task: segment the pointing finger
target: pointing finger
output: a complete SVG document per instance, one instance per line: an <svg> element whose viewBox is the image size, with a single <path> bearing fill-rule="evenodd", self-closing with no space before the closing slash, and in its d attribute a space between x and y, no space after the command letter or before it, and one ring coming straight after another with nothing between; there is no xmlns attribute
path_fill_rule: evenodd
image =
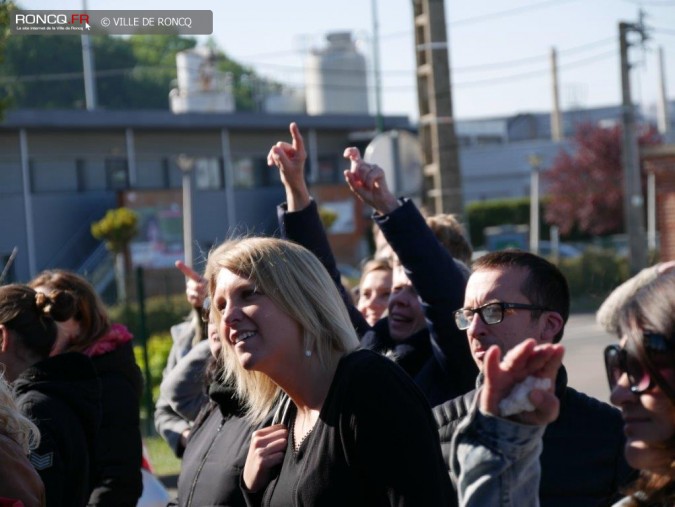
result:
<svg viewBox="0 0 675 507"><path fill-rule="evenodd" d="M181 260L177 260L175 263L175 267L181 271L185 276L197 282L202 281L202 277L199 273L195 271Z"/></svg>
<svg viewBox="0 0 675 507"><path fill-rule="evenodd" d="M359 149L355 147L350 147L346 148L343 154L344 158L348 158L349 159L353 162L359 162L361 159L361 157Z"/></svg>
<svg viewBox="0 0 675 507"><path fill-rule="evenodd" d="M304 147L304 141L299 129L298 125L293 121L290 125L290 132L293 139L293 148L298 152L303 152L305 148Z"/></svg>

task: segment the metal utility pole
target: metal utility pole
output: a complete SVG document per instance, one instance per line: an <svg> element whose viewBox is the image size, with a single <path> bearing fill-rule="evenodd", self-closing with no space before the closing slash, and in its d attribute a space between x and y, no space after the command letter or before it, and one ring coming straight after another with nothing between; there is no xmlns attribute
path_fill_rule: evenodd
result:
<svg viewBox="0 0 675 507"><path fill-rule="evenodd" d="M424 191L423 199L428 208L436 213L453 213L461 215L463 211L461 179L457 141L455 135L448 49L443 0L413 0L419 115L419 134L423 153Z"/></svg>
<svg viewBox="0 0 675 507"><path fill-rule="evenodd" d="M552 78L552 93L553 105L551 117L551 140L555 142L561 141L563 137L562 119L560 109L557 65L557 54L556 49L552 46L550 54L550 58Z"/></svg>
<svg viewBox="0 0 675 507"><path fill-rule="evenodd" d="M540 197L539 178L542 159L538 154L534 153L529 156L529 163L531 167L530 200L530 231L529 242L530 252L539 255L539 250L540 236L539 232L540 226L539 210L540 202Z"/></svg>
<svg viewBox="0 0 675 507"><path fill-rule="evenodd" d="M658 47L658 58L659 80L658 109L657 120L659 133L665 136L670 132L670 125L669 106L666 91L666 79L664 62L663 47Z"/></svg>
<svg viewBox="0 0 675 507"><path fill-rule="evenodd" d="M97 109L97 95L93 49L89 35L84 34L81 36L83 59L83 68L85 91L86 110L91 111ZM86 0L83 0L83 10L87 12L87 5Z"/></svg>
<svg viewBox="0 0 675 507"><path fill-rule="evenodd" d="M630 76L630 64L628 60L628 49L630 45L628 39L629 33L638 33L643 43L647 38L641 12L638 24L621 22L619 24L622 99L623 141L622 152L624 183L624 214L629 250L629 265L631 274L635 274L647 265L647 248L644 221L644 200L641 187L639 155L635 124L634 108L631 97Z"/></svg>
<svg viewBox="0 0 675 507"><path fill-rule="evenodd" d="M377 132L380 133L384 131L383 123L381 97L381 81L379 45L379 24L377 10L377 0L371 0L371 5L373 28L372 51L373 49L373 74L374 80L375 102L376 128Z"/></svg>

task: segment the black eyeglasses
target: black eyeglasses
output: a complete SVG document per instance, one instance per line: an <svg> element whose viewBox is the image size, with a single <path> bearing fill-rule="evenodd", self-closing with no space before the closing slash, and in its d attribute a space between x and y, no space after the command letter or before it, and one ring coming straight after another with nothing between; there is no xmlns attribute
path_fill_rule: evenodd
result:
<svg viewBox="0 0 675 507"><path fill-rule="evenodd" d="M519 309L545 311L552 311L548 308L536 305L515 303L497 302L492 302L476 308L463 308L454 312L454 316L457 327L461 330L465 330L469 328L473 318L474 314L478 313L481 319L485 324L490 325L498 324L503 321L505 310L512 309Z"/></svg>
<svg viewBox="0 0 675 507"><path fill-rule="evenodd" d="M604 351L604 357L607 375L610 391L613 391L624 372L627 376L631 392L635 394L641 394L646 392L653 388L655 383L648 371L632 351L621 347L615 343L606 347ZM664 335L656 333L643 333L644 346L648 353L661 354L673 349L673 345Z"/></svg>

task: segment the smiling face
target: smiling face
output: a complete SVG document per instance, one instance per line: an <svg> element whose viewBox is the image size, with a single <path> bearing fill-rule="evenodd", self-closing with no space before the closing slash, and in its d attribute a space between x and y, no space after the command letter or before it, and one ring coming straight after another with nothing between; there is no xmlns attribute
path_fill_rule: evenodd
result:
<svg viewBox="0 0 675 507"><path fill-rule="evenodd" d="M359 299L357 307L368 323L371 327L381 318L387 309L390 294L392 285L392 274L390 270L379 269L367 273L364 278L359 290Z"/></svg>
<svg viewBox="0 0 675 507"><path fill-rule="evenodd" d="M416 291L401 265L397 264L393 269L392 282L392 291L389 299L388 310L388 320L390 337L395 341L403 341L422 329L426 326L425 316Z"/></svg>
<svg viewBox="0 0 675 507"><path fill-rule="evenodd" d="M485 324L478 314L474 314L470 325L466 332L472 355L478 367L482 369L485 352L492 345L498 345L503 355L509 350L526 339L533 338L540 342L551 342L554 337L550 334L552 330L547 324L546 312L538 318L532 319L530 310L523 310L505 309L503 319L500 323L489 325ZM500 302L532 304L520 289L528 275L528 270L521 268L492 268L473 272L468 280L465 295L464 308L476 308L492 302ZM562 326L562 319L558 320Z"/></svg>
<svg viewBox="0 0 675 507"><path fill-rule="evenodd" d="M644 393L638 395L631 392L627 376L623 373L611 393L610 401L621 410L624 421L624 432L626 436L625 453L628 463L634 468L658 472L670 471L670 464L672 460L672 450L663 444L675 437L675 406L658 385ZM672 368L672 362L668 360L659 371L669 384L675 385L675 372ZM627 338L621 340L621 347L626 346Z"/></svg>
<svg viewBox="0 0 675 507"><path fill-rule="evenodd" d="M303 333L299 324L280 309L272 299L258 290L253 282L222 267L218 274L212 303L220 316L218 324L219 333L224 347L231 347L243 369L262 372L274 380L280 374L285 373L293 363L303 357Z"/></svg>

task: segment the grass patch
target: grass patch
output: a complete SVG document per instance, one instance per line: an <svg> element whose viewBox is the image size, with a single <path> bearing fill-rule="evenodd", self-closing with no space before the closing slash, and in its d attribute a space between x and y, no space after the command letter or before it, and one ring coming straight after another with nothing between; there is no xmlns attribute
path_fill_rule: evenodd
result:
<svg viewBox="0 0 675 507"><path fill-rule="evenodd" d="M145 437L143 440L151 463L157 476L174 475L178 475L181 467L181 460L176 457L167 443L160 437L160 436Z"/></svg>

